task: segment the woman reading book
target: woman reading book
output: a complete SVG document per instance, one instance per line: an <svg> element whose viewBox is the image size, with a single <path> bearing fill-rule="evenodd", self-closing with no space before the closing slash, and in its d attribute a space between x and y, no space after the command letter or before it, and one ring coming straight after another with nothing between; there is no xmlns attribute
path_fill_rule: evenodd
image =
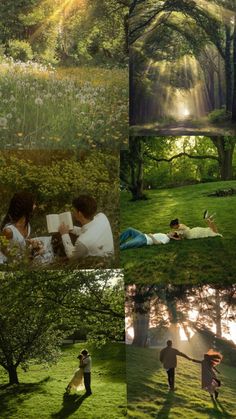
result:
<svg viewBox="0 0 236 419"><path fill-rule="evenodd" d="M110 224L105 214L101 213L96 214L97 212L97 205L96 201L92 196L86 195L81 195L73 200L74 214L75 219L82 227L74 227L70 230L69 226L64 223L60 224L59 231L62 237L62 240L66 255L70 259L80 259L89 256L94 256L105 257L114 254L114 250L113 237ZM69 232L74 233L77 237L75 244L72 244Z"/></svg>

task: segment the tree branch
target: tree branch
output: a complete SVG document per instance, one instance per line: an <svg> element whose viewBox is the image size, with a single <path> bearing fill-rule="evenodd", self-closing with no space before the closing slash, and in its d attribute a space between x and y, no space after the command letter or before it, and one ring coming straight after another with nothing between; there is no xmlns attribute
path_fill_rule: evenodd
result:
<svg viewBox="0 0 236 419"><path fill-rule="evenodd" d="M148 158L157 162L164 162L164 161L169 163L175 159L185 156L189 158L196 159L213 159L219 161L219 159L217 156L211 155L200 155L202 156L196 155L191 155L185 152L182 152L176 155L175 155L168 159L169 158L157 158L154 156L153 156L147 152L144 152L145 157L149 157Z"/></svg>

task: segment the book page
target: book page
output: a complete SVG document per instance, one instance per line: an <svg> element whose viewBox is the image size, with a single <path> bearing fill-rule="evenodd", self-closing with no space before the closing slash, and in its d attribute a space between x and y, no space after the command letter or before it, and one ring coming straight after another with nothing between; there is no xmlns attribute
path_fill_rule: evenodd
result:
<svg viewBox="0 0 236 419"><path fill-rule="evenodd" d="M73 228L73 223L71 213L72 212L68 211L60 214L59 215L60 226L63 222L66 226L68 226L71 231Z"/></svg>
<svg viewBox="0 0 236 419"><path fill-rule="evenodd" d="M50 215L46 215L46 217L48 233L53 233L58 232L59 224L60 226L59 215L57 214L48 214Z"/></svg>

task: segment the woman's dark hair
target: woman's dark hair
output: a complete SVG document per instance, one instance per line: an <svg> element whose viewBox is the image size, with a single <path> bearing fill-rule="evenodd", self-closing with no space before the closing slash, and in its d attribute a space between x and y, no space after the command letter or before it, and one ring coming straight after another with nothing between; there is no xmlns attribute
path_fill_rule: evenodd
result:
<svg viewBox="0 0 236 419"><path fill-rule="evenodd" d="M80 195L80 196L74 199L72 203L73 206L76 210L81 212L86 218L90 218L92 219L96 213L97 209L97 203L95 199L92 196L88 195Z"/></svg>
<svg viewBox="0 0 236 419"><path fill-rule="evenodd" d="M4 218L1 227L1 231L5 226L7 224L12 223L16 223L20 218L25 217L25 226L28 224L33 212L33 208L35 201L34 197L32 193L25 191L21 191L23 192L19 192L15 193L10 202L8 210Z"/></svg>
<svg viewBox="0 0 236 419"><path fill-rule="evenodd" d="M177 219L173 219L175 220L171 220L170 224L170 228L171 227L178 225L179 225L179 220Z"/></svg>

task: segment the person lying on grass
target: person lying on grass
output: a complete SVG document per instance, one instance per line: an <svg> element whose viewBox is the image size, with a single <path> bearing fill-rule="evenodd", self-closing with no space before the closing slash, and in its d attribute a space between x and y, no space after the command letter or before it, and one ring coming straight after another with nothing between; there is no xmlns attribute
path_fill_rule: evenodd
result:
<svg viewBox="0 0 236 419"><path fill-rule="evenodd" d="M106 257L114 254L114 247L112 231L109 221L105 214L101 213L96 214L97 210L97 204L95 199L89 195L80 195L79 197L74 199L72 203L74 210L74 214L75 220L82 226L80 227L74 226L73 230L69 230L69 227L62 223L59 228L59 232L62 236L62 240L66 255L70 259L74 260L83 258L89 256ZM74 246L70 237L69 232L73 233L77 238Z"/></svg>
<svg viewBox="0 0 236 419"><path fill-rule="evenodd" d="M175 219L170 222L170 226L172 230L173 231L178 235L179 239L194 239L212 237L216 237L218 236L223 237L218 231L218 230L213 218L213 215L210 216L207 210L204 213L204 218L206 222L208 225L208 227L198 227L190 228L184 224L180 223L178 219Z"/></svg>
<svg viewBox="0 0 236 419"><path fill-rule="evenodd" d="M217 399L219 395L219 394L218 390L221 385L221 382L217 377L216 373L221 373L216 369L216 365L220 364L222 360L223 356L219 353L214 351L215 350L210 349L205 355L204 353L204 359L201 361L193 359L192 360L193 362L201 364L202 387L202 389L208 391L211 397Z"/></svg>
<svg viewBox="0 0 236 419"><path fill-rule="evenodd" d="M131 227L130 227L120 234L120 250L135 248L152 245L166 244L170 242L170 239L179 240L177 233L173 232L167 234L163 233L151 233L147 234L143 233L142 232Z"/></svg>

